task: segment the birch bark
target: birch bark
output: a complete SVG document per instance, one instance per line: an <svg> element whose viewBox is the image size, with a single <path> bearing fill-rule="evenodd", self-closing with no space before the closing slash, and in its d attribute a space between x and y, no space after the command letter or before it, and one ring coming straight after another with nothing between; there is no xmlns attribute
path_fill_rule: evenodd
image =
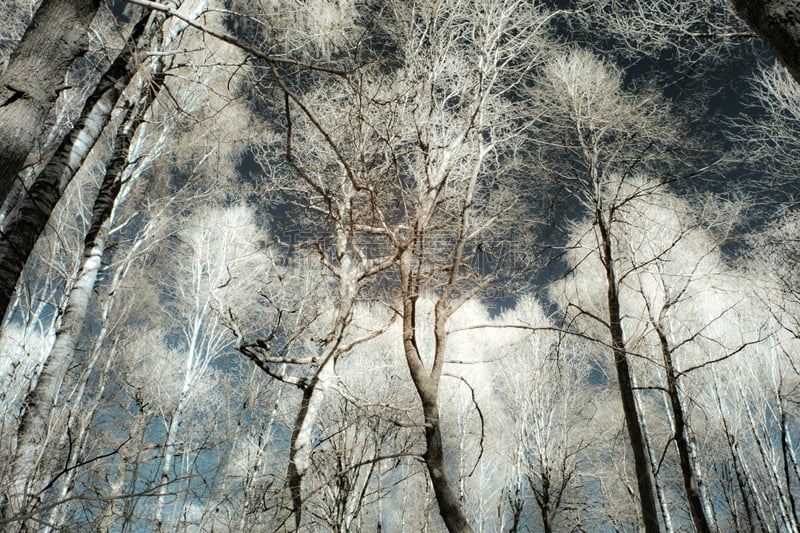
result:
<svg viewBox="0 0 800 533"><path fill-rule="evenodd" d="M89 42L88 27L100 5L100 0L45 0L37 11L20 44L12 55L8 68L0 76L0 200L5 198L42 130L59 92L64 87L67 71L72 62L86 51Z"/></svg>

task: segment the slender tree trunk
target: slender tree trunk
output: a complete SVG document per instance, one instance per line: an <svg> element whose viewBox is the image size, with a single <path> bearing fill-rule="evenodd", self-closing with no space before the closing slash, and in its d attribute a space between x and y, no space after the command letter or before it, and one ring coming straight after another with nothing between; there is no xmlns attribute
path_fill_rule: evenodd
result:
<svg viewBox="0 0 800 533"><path fill-rule="evenodd" d="M310 457L312 446L312 434L313 428L323 403L325 393L332 377L336 346L329 346L324 353L319 367L309 382L304 385L301 403L293 428L290 449L290 459L287 471L287 482L290 492L295 523L295 530L299 531L302 520L303 497L302 492L302 480L310 465Z"/></svg>
<svg viewBox="0 0 800 533"><path fill-rule="evenodd" d="M768 480L778 498L770 498L762 494L762 499L769 501L771 510L777 521L778 521L774 511L777 507L777 514L786 525L789 530L797 530L797 527L787 509L789 504L776 463L776 454L772 448L770 440L765 442L763 435L759 435L758 426L749 407L743 406L753 438L756 444L764 471Z"/></svg>
<svg viewBox="0 0 800 533"><path fill-rule="evenodd" d="M39 378L26 403L26 408L21 417L18 435L18 442L12 463L12 488L7 499L11 513L23 511L26 507L28 498L38 493L36 480L31 477L34 473L38 455L47 438L50 416L64 378L73 361L74 347L83 325L83 319L101 261L102 249L98 250L97 243L89 242L86 247L83 264L78 278L73 286L62 325L57 332L57 341L45 363Z"/></svg>
<svg viewBox="0 0 800 533"><path fill-rule="evenodd" d="M301 527L303 498L302 491L302 479L310 465L310 458L312 447L312 432L324 400L324 396L334 374L334 366L343 337L352 317L352 311L357 293L359 279L363 276L363 271L351 256L350 228L337 228L336 233L336 252L339 263L337 273L339 285L337 308L332 329L324 341L323 350L317 370L309 381L303 385L303 398L293 427L290 450L290 459L287 471L287 483L290 490L296 530Z"/></svg>
<svg viewBox="0 0 800 533"><path fill-rule="evenodd" d="M94 207L92 221L85 240L82 266L70 292L51 352L47 360L47 365L53 365L49 372L61 374L56 379L63 381L67 369L74 364L76 347L83 329L105 249L108 232L108 221L121 187L121 178L125 168L130 142L130 132L138 125L138 120L132 120L117 137L116 148L108 171L99 191ZM46 398L49 389L45 389L42 395L36 394L37 411L55 406L55 398ZM86 435L88 422L80 428L77 446L69 446L73 451L73 455L81 453L84 444L81 440L81 435ZM69 490L75 471L73 468L62 482L62 497ZM82 417L90 417L97 407L96 404L81 413ZM80 399L72 399L74 405L80 405ZM95 365L96 359L91 362L90 366Z"/></svg>
<svg viewBox="0 0 800 533"><path fill-rule="evenodd" d="M706 516L703 498L704 492L704 483L695 470L692 458L689 430L680 395L680 385L672 357L672 351L663 328L655 324L655 330L659 338L663 361L666 374L667 388L674 425L675 442L678 449L684 488L689 506L690 515L697 533L711 533L712 529L710 517Z"/></svg>
<svg viewBox="0 0 800 533"><path fill-rule="evenodd" d="M800 524L800 519L798 519L797 506L795 498L792 492L792 483L791 479L792 475L789 455L789 451L791 444L789 434L789 429L787 423L787 417L781 401L779 405L780 413L781 435L781 440L783 460L783 471L785 479L787 496L789 500L794 529L797 530L797 525Z"/></svg>
<svg viewBox="0 0 800 533"><path fill-rule="evenodd" d="M154 524L153 531L159 533L165 530L165 523L164 513L167 503L168 489L172 475L172 468L174 459L176 454L176 450L178 427L182 420L182 412L191 386L189 373L186 374L180 400L170 419L164 444L164 452L162 456L161 474L159 480L159 487L154 516Z"/></svg>
<svg viewBox="0 0 800 533"><path fill-rule="evenodd" d="M150 97L144 99L144 106L139 108L138 113L121 126L114 143L114 151L93 207L91 223L84 242L83 263L76 282L72 288L51 353L51 358L73 360L75 349L84 325L90 301L105 250L112 213L117 204L128 162L132 138L136 130L141 123L152 100L153 91L149 91Z"/></svg>
<svg viewBox="0 0 800 533"><path fill-rule="evenodd" d="M0 203L6 197L15 179L45 126L46 121L60 90L64 87L66 73L74 60L85 53L89 43L88 28L100 5L100 0L45 0L36 13L21 42L12 55L8 67L0 76Z"/></svg>
<svg viewBox="0 0 800 533"><path fill-rule="evenodd" d="M653 450L652 441L647 424L645 410L643 405L639 396L635 395L637 406L639 413L639 418L647 449L652 471L654 474L654 480L656 492L663 519L665 533L673 533L674 529L669 508L664 489L658 478L655 474L658 466L656 457ZM635 389L637 387L635 376L633 376L633 383Z"/></svg>
<svg viewBox="0 0 800 533"><path fill-rule="evenodd" d="M542 484L541 492L535 495L539 505L542 517L543 527L544 533L553 533L553 526L550 489L550 479L548 474L542 468L542 474L541 478Z"/></svg>
<svg viewBox="0 0 800 533"><path fill-rule="evenodd" d="M714 373L714 386L717 405L721 421L722 421L724 434L730 455L737 485L745 511L745 516L751 532L755 532L763 529L763 521L760 515L757 504L751 497L750 492L750 481L747 474L739 460L737 437L729 426L728 421L723 408L721 391L719 389L720 378Z"/></svg>
<svg viewBox="0 0 800 533"><path fill-rule="evenodd" d="M646 533L660 533L660 527L655 484L646 443L640 422L633 387L633 380L628 359L621 320L621 309L610 233L603 213L598 213L597 222L601 236L602 258L606 274L607 290L607 299L609 318L608 322L611 338L614 363L618 379L622 406L632 450L639 494L641 515Z"/></svg>
<svg viewBox="0 0 800 533"><path fill-rule="evenodd" d="M433 367L430 373L424 367L417 344L416 313L416 304L418 296L418 284L414 271L414 246L410 245L401 252L400 263L402 294L403 343L406 362L423 408L425 428L426 451L423 457L428 470L441 515L446 527L450 533L471 533L472 529L469 524L447 473L442 439L439 406L439 382L443 360L445 340L444 321L437 308L435 331L436 350Z"/></svg>
<svg viewBox="0 0 800 533"><path fill-rule="evenodd" d="M110 490L103 513L98 521L98 531L108 533L121 513L119 500L123 493L125 487L126 475L130 465L132 457L139 451L134 444L127 443L120 451L116 475L110 485ZM93 354L99 354L109 334L109 318L115 303L117 290L140 250L145 240L136 240L128 253L126 260L116 268L102 306L101 319L103 324L93 343ZM142 410L142 404L139 403L139 411L134 417L133 423L128 432L128 441L132 441L136 436L141 435L146 423L146 417ZM148 234L148 228L146 227L140 234ZM109 364L114 360L113 355L108 359ZM137 450L137 452L131 452L132 448Z"/></svg>

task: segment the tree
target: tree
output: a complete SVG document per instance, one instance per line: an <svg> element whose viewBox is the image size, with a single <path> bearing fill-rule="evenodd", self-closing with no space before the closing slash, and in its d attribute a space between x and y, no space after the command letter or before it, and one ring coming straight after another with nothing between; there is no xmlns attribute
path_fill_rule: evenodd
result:
<svg viewBox="0 0 800 533"><path fill-rule="evenodd" d="M481 239L488 239L500 220L508 217L509 186L491 176L514 165L502 155L512 153L520 139L518 123L502 114L541 54L539 29L548 18L518 2L455 2L446 6L390 4L374 22L392 44L392 58L352 77L336 77L321 90L296 93L279 77L287 97L285 131L288 163L302 180L296 196L310 198L308 210L321 212L321 222L312 222L311 231L331 227L330 243L319 246L320 254L339 285L337 329L327 337L335 342L320 355L320 367L306 392L308 406L297 420L313 421L306 413L316 410L314 387L324 379L327 364L333 364L353 301L369 279L393 268L392 277L380 276L390 285L384 290L402 319L405 358L424 410L427 448L425 459L444 522L451 531L466 531L469 527L448 476L443 449L438 391L445 360L448 321L460 306L484 287L490 278L476 269ZM417 302L428 293L437 295L433 344L426 349L417 337ZM305 422L297 425L294 457L301 460L308 427ZM470 43L459 40L465 30L476 37ZM294 461L297 474L303 474L303 461ZM418 34L429 36L419 43Z"/></svg>
<svg viewBox="0 0 800 533"><path fill-rule="evenodd" d="M28 154L26 172L0 216L6 238L3 280L8 309L2 330L2 491L10 496L4 528L124 531L145 527L211 530L511 530L678 529L795 530L798 525L796 252L794 244L795 82L787 70L762 68L749 118L716 121L722 141L708 150L701 119L718 111L719 59L753 37L730 2L548 2L556 11L519 0L171 2L132 1L111 5L125 36L142 20L143 37L116 53L123 39L107 11L94 19L90 54L45 81L65 96L32 127L41 158ZM781 185L751 212L720 192L741 176L716 161L748 161L755 181ZM24 14L4 18L0 61L5 61L33 14L25 3L5 3ZM564 253L550 270L530 268L552 251ZM547 298L531 296L547 285Z"/></svg>
<svg viewBox="0 0 800 533"><path fill-rule="evenodd" d="M800 96L800 85L794 82L789 73L784 67L776 64L771 66L763 66L756 70L750 82L752 95L763 114L751 115L742 115L734 120L735 128L729 135L739 148L742 158L748 162L753 172L758 172L766 167L768 171L768 176L760 187L755 185L760 194L793 205L792 186L795 179L794 169L798 163L798 137L800 133L798 129ZM784 191L790 193L783 198L780 196ZM773 212L765 215L774 218Z"/></svg>
<svg viewBox="0 0 800 533"><path fill-rule="evenodd" d="M395 484L404 483L403 478L396 479L386 466L412 462L419 458L421 441L413 389L404 377L398 340L399 325L394 323L388 330L340 357L335 367L335 377L320 415L320 434L310 458L313 466L309 473L312 488L307 505L318 524L327 524L331 530L340 532L386 526L388 519L375 504L389 495ZM354 311L354 327L363 331L382 330L390 311L383 306L360 304ZM420 478L422 473L416 468L414 477Z"/></svg>
<svg viewBox="0 0 800 533"><path fill-rule="evenodd" d="M548 137L532 138L540 143L543 170L554 177L556 185L564 190L583 208L592 226L575 230L568 252L572 269L582 263L586 256L596 256L604 270L595 280L605 294L602 307L587 308L571 294L562 299L568 325L577 319L592 322L601 336L590 335L612 352L626 425L634 456L642 519L648 532L659 531L656 489L634 389L635 385L630 363L630 350L624 329L619 287L629 273L617 263L622 252L619 247L620 210L634 198L646 196L659 188L660 183L635 185L636 173L651 169L660 174L673 175L671 158L664 156L678 145L675 131L659 105L657 95L634 97L622 92L620 74L585 51L576 50L547 64L539 95L547 109L541 121L557 133L548 133L541 128L533 130Z"/></svg>
<svg viewBox="0 0 800 533"><path fill-rule="evenodd" d="M706 205L691 206L663 190L655 203L652 192L645 200L633 197L619 212L618 217L623 227L618 236L620 252L620 270L629 273L622 289L624 314L628 317L632 348L643 355L643 361L658 361L664 375L651 378L655 382L662 382L671 432L678 454L684 489L691 519L697 532L714 530L714 516L698 458L698 452L690 424L690 413L683 384L694 371L719 362L738 353L749 344L758 341L758 337L744 340L742 346L732 349L729 354L713 357L710 348L696 346L718 323L728 320L736 305L724 296L724 288L734 277L722 263L717 242L711 235L712 229L724 237L736 218L736 206L723 205L722 209L708 200ZM720 304L720 308L712 309L692 302L703 300L703 296ZM637 317L648 317L637 324Z"/></svg>
<svg viewBox="0 0 800 533"><path fill-rule="evenodd" d="M738 13L759 36L776 57L789 71L796 83L800 84L800 61L796 58L800 57L800 26L797 22L800 18L800 9L795 2L783 0L772 0L764 2L756 2L752 0L731 0Z"/></svg>
<svg viewBox="0 0 800 533"><path fill-rule="evenodd" d="M173 472L173 462L178 451L179 433L187 409L200 390L199 383L210 369L213 362L234 340L221 320L229 306L244 312L264 271L265 260L258 244L263 241L248 211L242 207L198 212L184 227L177 236L186 248L187 260L176 261L177 271L169 283L170 302L164 302L174 316L183 316L185 321L178 337L182 354L171 359L183 360L183 368L171 373L177 382L171 408L167 412L158 498L154 516L155 528L159 530L165 527L164 513Z"/></svg>
<svg viewBox="0 0 800 533"><path fill-rule="evenodd" d="M88 43L88 27L100 5L100 0L46 0L38 9L20 44L15 49L4 72L0 76L0 123L3 127L0 132L0 198L5 199L26 158L44 129L48 115L59 93L65 85L65 76L70 65L86 51ZM59 42L62 46L48 46L53 42Z"/></svg>
<svg viewBox="0 0 800 533"><path fill-rule="evenodd" d="M800 83L800 68L797 59L800 48L800 32L796 21L800 13L794 2L781 0L759 2L752 0L715 0L711 2L692 0L677 2L614 2L610 4L593 0L578 0L578 14L586 18L584 24L596 31L611 33L617 43L621 43L621 53L638 56L644 54L656 56L666 51L674 53L694 67L696 58L714 59L722 56L724 50L757 35L764 44L788 70L796 83Z"/></svg>
<svg viewBox="0 0 800 533"><path fill-rule="evenodd" d="M0 268L2 272L0 290L0 313L5 315L23 268L41 232L47 223L55 205L102 133L111 116L111 112L124 87L134 74L127 67L133 51L132 45L127 54L121 54L100 82L93 95L88 99L81 125L64 138L55 154L32 185L15 215L7 223L0 247ZM137 33L144 29L143 19ZM133 41L139 36L134 34ZM132 103L126 107L129 111Z"/></svg>
<svg viewBox="0 0 800 533"><path fill-rule="evenodd" d="M513 426L510 438L514 444L510 450L512 467L508 495L513 516L511 531L518 531L524 526L525 506L531 498L538 508L543 530L548 533L566 527L568 521L582 522L579 500L583 499L582 459L590 446L599 446L592 435L597 435L592 420L598 407L589 396L596 393L588 382L590 367L583 358L584 348L579 341L561 338L532 297L528 296L518 300L516 307L500 318L500 324L519 325L535 331L520 329L509 335L513 341L499 369L498 391ZM580 508L569 515L574 505Z"/></svg>

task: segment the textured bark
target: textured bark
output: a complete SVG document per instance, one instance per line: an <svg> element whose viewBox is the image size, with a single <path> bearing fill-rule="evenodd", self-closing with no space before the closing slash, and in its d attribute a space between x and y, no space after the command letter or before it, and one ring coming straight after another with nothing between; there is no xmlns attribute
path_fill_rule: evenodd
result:
<svg viewBox="0 0 800 533"><path fill-rule="evenodd" d="M121 180L126 164L131 138L128 130L132 131L138 123L137 119L117 136L115 152L94 204L91 226L85 238L82 266L71 290L48 362L59 360L70 361L64 368L70 365L74 357L77 342L83 329L90 301L101 264L108 233L107 222L121 187Z"/></svg>
<svg viewBox="0 0 800 533"><path fill-rule="evenodd" d="M38 238L48 221L53 209L77 171L83 163L109 121L114 104L133 75L133 70L129 69L133 47L129 46L127 50L120 54L103 77L92 95L87 101L83 115L76 128L63 140L56 153L33 183L19 210L9 222L5 232L0 239L0 317L5 315L20 276ZM143 22L138 24L131 37L131 41L136 40L144 28Z"/></svg>
<svg viewBox="0 0 800 533"><path fill-rule="evenodd" d="M84 54L88 45L88 28L100 4L100 0L45 0L36 13L20 44L11 56L9 66L0 77L0 201L4 200L43 129L59 92L65 84L65 77L69 67L76 58Z"/></svg>
<svg viewBox="0 0 800 533"><path fill-rule="evenodd" d="M613 358L616 371L625 421L632 449L639 493L641 514L646 533L660 533L660 528L656 490L647 445L639 419L639 415L634 394L633 380L628 359L621 320L621 312L611 239L608 227L602 213L598 213L598 226L601 236L602 258L605 269L607 288L608 321L612 345Z"/></svg>
<svg viewBox="0 0 800 533"><path fill-rule="evenodd" d="M66 373L74 362L75 349L83 327L105 248L107 232L106 224L119 191L133 132L143 118L143 110L122 127L114 141L114 151L93 208L92 222L85 238L82 265L68 298L63 317L53 346L35 388L31 393L21 419L12 471L13 488L7 499L11 513L25 510L29 496L38 492L36 480L32 478L37 452L47 436L47 426ZM0 257L0 265L7 265L2 260L10 255L19 259L19 253L29 254L52 209L69 181L98 138L110 115L111 108L132 75L126 66L131 56L122 53L111 67L87 106L89 113L80 128L71 134L40 177L48 178L42 182L38 178L21 208L19 217L9 225L9 232L0 243L0 250L7 251L9 245L23 244L12 251L17 253ZM144 16L130 38L137 39L144 30ZM18 226L26 221L35 223L31 229ZM22 261L11 265L21 269L25 266Z"/></svg>
<svg viewBox="0 0 800 533"><path fill-rule="evenodd" d="M775 55L780 62L785 65L796 82L800 85L800 3L796 0L730 0L741 16Z"/></svg>
<svg viewBox="0 0 800 533"><path fill-rule="evenodd" d="M69 364L65 359L53 359L46 362L34 390L29 394L18 432L18 444L12 467L12 486L6 500L8 508L4 512L4 518L12 517L26 508L28 500L37 490L29 484L34 473L37 451L47 438L49 414ZM63 191L56 179L66 171L74 174L74 170L66 170L47 175L45 180L37 179L15 219L9 226L0 243L0 311L5 312L20 274L39 234L46 225L51 211ZM87 144L94 134L98 137L108 118L114 99L108 91L96 104L86 122L86 127L69 135L77 152L88 152L90 148ZM70 163L76 158L64 158L63 169L78 169Z"/></svg>

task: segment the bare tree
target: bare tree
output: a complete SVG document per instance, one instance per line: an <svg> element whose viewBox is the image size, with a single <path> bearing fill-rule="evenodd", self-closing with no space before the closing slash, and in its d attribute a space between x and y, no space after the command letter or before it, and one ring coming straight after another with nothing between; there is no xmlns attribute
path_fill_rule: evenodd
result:
<svg viewBox="0 0 800 533"><path fill-rule="evenodd" d="M549 18L517 2L476 3L456 1L446 6L389 4L372 21L392 44L393 61L365 68L356 75L331 79L324 88L300 92L275 68L272 73L286 95L287 162L302 181L285 182L284 190L299 189L296 197L308 197L307 210L321 216L302 227L311 233L330 228L329 237L317 238L320 254L339 285L337 325L326 339L319 363L298 420L289 477L294 490L305 470L303 458L317 402L315 389L342 350L341 341L354 300L373 276L386 286L380 290L393 303L404 323L404 355L423 406L427 438L426 462L445 523L452 531L467 531L467 522L447 474L440 423L438 392L445 358L448 320L461 305L485 286L489 279L476 265L483 252L479 245L511 215L513 185L496 178L503 169L513 172L515 162L502 156L516 150L521 123L503 113L542 53L543 29ZM426 294L437 294L433 343L428 349L416 338L417 302ZM462 43L458 36L467 26L476 39ZM295 513L301 499L295 494ZM264 162L275 169L274 159ZM429 35L422 43L416 36Z"/></svg>
<svg viewBox="0 0 800 533"><path fill-rule="evenodd" d="M2 271L0 289L0 313L5 314L24 266L41 232L49 219L54 207L111 120L112 112L123 90L136 72L130 67L136 48L136 42L145 32L147 19L143 17L134 28L127 47L116 59L102 78L92 94L87 100L79 125L63 139L55 153L30 187L21 204L6 225L0 245L0 267ZM132 100L120 105L116 120L122 120L135 104ZM155 29L154 22L148 29Z"/></svg>
<svg viewBox="0 0 800 533"><path fill-rule="evenodd" d="M587 320L603 334L597 339L612 352L627 430L632 447L641 507L641 517L648 532L660 531L656 489L647 446L634 391L635 387L620 295L620 287L629 272L618 263L623 253L619 246L619 232L624 224L620 219L620 210L633 199L646 196L659 188L660 184L629 185L636 180L636 172L653 169L660 174L672 175L672 161L667 153L679 145L674 128L655 94L638 96L627 95L622 90L620 72L600 61L588 52L576 50L554 60L546 67L540 97L548 108L542 119L555 131L549 134L542 129L533 130L548 137L540 139L543 170L554 178L556 185L577 201L589 218L591 226L577 229L570 244L579 246L568 251L573 269L590 256L596 256L603 270L595 280L605 295L601 307L586 308L581 304L579 293L567 294L563 304L568 321Z"/></svg>
<svg viewBox="0 0 800 533"><path fill-rule="evenodd" d="M791 204L795 201L791 185L795 176L794 170L800 160L798 154L800 150L798 124L800 120L800 86L791 77L789 72L780 65L776 64L771 66L762 66L755 72L752 82L752 94L759 108L764 110L762 115L742 115L732 120L734 128L730 133L730 138L740 147L742 159L749 162L753 171L760 172L767 169L764 178L754 185L761 195ZM772 212L766 216L774 216Z"/></svg>
<svg viewBox="0 0 800 533"><path fill-rule="evenodd" d="M499 369L498 394L503 400L513 427L511 439L514 444L510 451L513 473L510 477L509 497L513 514L522 516L528 500L532 499L539 509L543 531L550 532L581 522L581 508L577 503L582 497L582 456L588 447L600 447L591 423L597 407L590 397L598 393L588 382L589 367L580 341L561 338L545 317L536 301L529 296L519 299L515 308L501 317L500 322L512 325L520 324L535 331L517 330ZM517 517L512 523L514 531L522 525ZM579 507L577 513L572 506Z"/></svg>
<svg viewBox="0 0 800 533"><path fill-rule="evenodd" d="M661 359L658 365L662 368L666 408L683 478L683 485L692 521L697 532L715 530L713 512L698 458L698 450L691 430L689 404L682 384L693 371L739 353L742 347L759 340L758 336L745 340L743 345L717 357L703 358L704 348L695 349L697 344L714 330L718 322L725 322L734 311L736 303L724 296L725 286L733 282L735 276L724 266L720 256L718 240L711 235L713 230L724 239L735 220L739 206L722 203L722 207L707 199L706 205L684 202L662 190L657 196L649 195L645 199L634 198L621 209L618 216L624 227L619 233L620 268L630 274L622 285L624 313L628 318L631 349L646 354L642 361ZM717 312L691 303L701 299L701 293L723 305ZM655 383L663 381L660 376L651 376L645 383ZM648 319L637 323L636 316Z"/></svg>

